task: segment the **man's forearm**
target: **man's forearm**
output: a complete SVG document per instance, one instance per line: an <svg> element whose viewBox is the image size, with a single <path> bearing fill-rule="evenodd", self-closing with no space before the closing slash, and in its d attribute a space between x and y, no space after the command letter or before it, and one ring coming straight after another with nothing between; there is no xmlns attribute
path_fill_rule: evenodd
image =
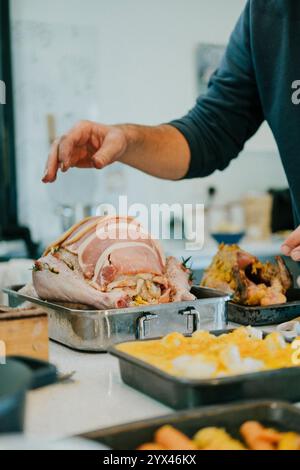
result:
<svg viewBox="0 0 300 470"><path fill-rule="evenodd" d="M134 125L128 125L117 126L123 129L128 140L128 146L126 152L120 159L121 162L154 176L165 179L177 180L183 178L186 174L188 170L190 161L190 150L187 142L182 134L176 129L169 125L164 125L152 127Z"/></svg>

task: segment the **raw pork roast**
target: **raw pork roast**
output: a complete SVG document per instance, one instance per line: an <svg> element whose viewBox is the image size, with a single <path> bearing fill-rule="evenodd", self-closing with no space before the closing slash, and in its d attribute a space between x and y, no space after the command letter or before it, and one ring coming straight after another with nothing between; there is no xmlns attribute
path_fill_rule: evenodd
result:
<svg viewBox="0 0 300 470"><path fill-rule="evenodd" d="M193 300L194 296L190 292L190 271L181 263L172 257L165 258L159 243L143 231L139 223L132 218L103 216L87 218L75 225L65 233L47 249L42 258L36 261L33 271L33 285L38 296L43 300L78 303L99 309L110 308L121 308L145 304L154 304L188 300Z"/></svg>

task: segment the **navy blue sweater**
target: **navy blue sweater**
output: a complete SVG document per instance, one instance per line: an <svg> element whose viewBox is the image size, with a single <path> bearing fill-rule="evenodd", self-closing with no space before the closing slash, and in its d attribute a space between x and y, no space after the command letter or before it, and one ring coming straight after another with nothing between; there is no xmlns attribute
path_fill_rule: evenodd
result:
<svg viewBox="0 0 300 470"><path fill-rule="evenodd" d="M300 223L300 126L300 0L249 0L232 34L224 56L218 69L211 78L207 93L199 98L194 108L184 117L171 123L186 137L191 150L191 164L186 178L207 176L217 169L222 170L227 167L231 160L239 155L245 143L257 130L264 120L268 122L276 140L291 191L297 223ZM270 181L272 181L272 166L270 165Z"/></svg>

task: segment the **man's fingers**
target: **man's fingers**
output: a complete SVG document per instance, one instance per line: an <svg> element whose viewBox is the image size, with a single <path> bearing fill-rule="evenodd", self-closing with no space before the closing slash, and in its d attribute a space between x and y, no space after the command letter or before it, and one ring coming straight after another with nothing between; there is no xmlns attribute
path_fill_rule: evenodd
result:
<svg viewBox="0 0 300 470"><path fill-rule="evenodd" d="M101 148L101 150L100 150L93 155L92 158L93 167L97 169L101 169L105 167L110 164L113 160L113 158L114 154L113 149L105 149Z"/></svg>
<svg viewBox="0 0 300 470"><path fill-rule="evenodd" d="M282 253L287 256L291 256L292 255L292 251L298 246L300 250L300 225L298 228L291 233L285 241L281 248Z"/></svg>
<svg viewBox="0 0 300 470"><path fill-rule="evenodd" d="M72 155L74 147L74 139L72 135L68 135L70 136L63 136L60 141L59 143L58 150L58 158L59 166L62 172L66 172L72 165Z"/></svg>
<svg viewBox="0 0 300 470"><path fill-rule="evenodd" d="M295 249L291 251L290 255L294 262L295 261L300 261L300 244L299 246L295 248Z"/></svg>
<svg viewBox="0 0 300 470"><path fill-rule="evenodd" d="M123 153L126 146L125 138L119 129L108 132L109 128L89 121L81 121L67 134L53 144L48 159L45 173L43 178L43 182L48 183L55 181L59 169L63 172L68 171L70 167L89 168L103 168L117 159ZM104 135L106 137L103 141Z"/></svg>
<svg viewBox="0 0 300 470"><path fill-rule="evenodd" d="M290 256L292 250L288 245L284 244L281 247L281 251L283 255L288 256Z"/></svg>
<svg viewBox="0 0 300 470"><path fill-rule="evenodd" d="M60 139L58 150L58 165L62 172L66 172L70 168L75 166L77 167L80 161L80 167L94 167L93 162L81 162L81 159L87 158L89 154L92 155L100 145L100 136L97 136L93 129L94 124L89 121L81 121L69 131L69 133Z"/></svg>
<svg viewBox="0 0 300 470"><path fill-rule="evenodd" d="M123 153L126 147L126 143L124 142L123 135L122 138L118 131L114 132L109 132L104 139L101 148L92 156L92 160L95 168L101 169L112 163L118 159Z"/></svg>
<svg viewBox="0 0 300 470"><path fill-rule="evenodd" d="M53 144L51 148L49 156L47 162L44 175L42 179L43 182L46 183L54 182L56 178L59 164L58 163L58 152L59 140L56 140Z"/></svg>

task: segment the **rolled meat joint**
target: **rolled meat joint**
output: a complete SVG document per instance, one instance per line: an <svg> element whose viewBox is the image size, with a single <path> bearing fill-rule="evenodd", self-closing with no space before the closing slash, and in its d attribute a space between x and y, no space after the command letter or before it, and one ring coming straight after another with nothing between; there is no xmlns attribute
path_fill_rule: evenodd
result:
<svg viewBox="0 0 300 470"><path fill-rule="evenodd" d="M262 263L259 259L243 250L236 245L227 245L221 244L218 251L211 264L206 271L200 284L205 287L215 288L233 294L233 300L237 303L251 306L265 306L286 303L287 299L285 294L293 283L292 277L283 259L279 256L275 256L275 263L270 262Z"/></svg>
<svg viewBox="0 0 300 470"><path fill-rule="evenodd" d="M194 296L190 293L190 270L172 256L166 259L159 243L143 230L139 223L135 219L128 217L118 217L104 216L87 218L75 225L49 246L42 257L35 264L33 271L33 286L38 296L43 300L78 303L99 309L119 308L130 307L145 304L155 304L189 300L194 300Z"/></svg>

